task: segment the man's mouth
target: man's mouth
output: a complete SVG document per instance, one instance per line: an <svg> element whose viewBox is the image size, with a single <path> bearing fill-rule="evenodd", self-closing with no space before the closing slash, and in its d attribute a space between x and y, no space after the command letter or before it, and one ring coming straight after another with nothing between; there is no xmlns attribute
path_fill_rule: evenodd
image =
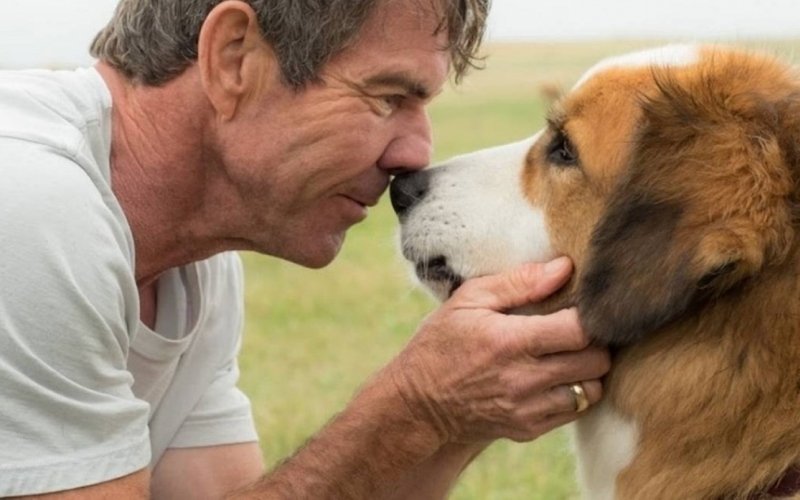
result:
<svg viewBox="0 0 800 500"><path fill-rule="evenodd" d="M362 207L363 208L368 208L368 205L364 202L351 196L345 196L347 199Z"/></svg>
<svg viewBox="0 0 800 500"><path fill-rule="evenodd" d="M377 205L388 186L389 182L388 174L381 177L379 181L372 182L350 187L345 191L341 192L342 195L365 208L370 208Z"/></svg>
<svg viewBox="0 0 800 500"><path fill-rule="evenodd" d="M381 196L361 196L345 195L345 197L358 204L365 208L368 208L376 206Z"/></svg>

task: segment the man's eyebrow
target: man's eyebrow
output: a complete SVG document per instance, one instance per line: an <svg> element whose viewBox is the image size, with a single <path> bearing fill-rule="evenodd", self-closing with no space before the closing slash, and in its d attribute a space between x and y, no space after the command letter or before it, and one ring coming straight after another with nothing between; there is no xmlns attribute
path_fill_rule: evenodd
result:
<svg viewBox="0 0 800 500"><path fill-rule="evenodd" d="M398 87L403 89L406 94L425 100L431 97L432 93L424 84L406 75L398 73L391 73L374 76L367 79L363 82L365 87Z"/></svg>

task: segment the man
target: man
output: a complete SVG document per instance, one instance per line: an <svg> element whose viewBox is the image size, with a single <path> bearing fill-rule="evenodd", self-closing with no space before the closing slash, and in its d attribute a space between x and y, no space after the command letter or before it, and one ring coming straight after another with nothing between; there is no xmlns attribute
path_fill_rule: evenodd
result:
<svg viewBox="0 0 800 500"><path fill-rule="evenodd" d="M100 63L89 71L8 73L0 77L0 146L3 180L0 184L0 237L4 243L0 297L0 496L52 493L55 498L217 498L225 495L266 498L433 498L445 495L460 470L494 438L529 440L575 417L575 401L566 386L581 382L591 403L600 399L599 379L609 367L606 352L590 348L572 310L541 317L507 316L502 311L545 297L566 281L571 269L563 259L468 282L423 324L407 348L363 386L348 407L293 456L265 475L247 400L235 387L241 319L241 267L233 249L256 250L312 267L326 266L339 251L346 229L364 218L395 173L427 166L432 142L425 107L441 89L450 71L463 75L481 38L487 8L485 0L335 0L327 2L211 0L122 0L112 20L92 44Z"/></svg>

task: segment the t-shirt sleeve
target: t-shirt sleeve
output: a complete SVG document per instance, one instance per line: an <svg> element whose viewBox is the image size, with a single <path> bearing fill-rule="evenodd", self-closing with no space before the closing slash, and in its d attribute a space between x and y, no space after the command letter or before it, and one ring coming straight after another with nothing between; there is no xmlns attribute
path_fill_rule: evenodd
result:
<svg viewBox="0 0 800 500"><path fill-rule="evenodd" d="M182 424L169 446L171 448L183 448L209 446L257 441L258 437L254 424L249 400L236 386L239 374L238 366L235 360L218 371L216 377L192 411Z"/></svg>
<svg viewBox="0 0 800 500"><path fill-rule="evenodd" d="M180 427L168 446L172 448L211 446L257 441L258 437L254 423L249 399L237 386L239 371L237 359L241 345L243 322L243 275L241 261L237 253L231 252L218 255L204 263L205 273L208 277L207 292L209 307L207 314L216 319L208 322L209 329L224 330L228 339L213 379Z"/></svg>
<svg viewBox="0 0 800 500"><path fill-rule="evenodd" d="M21 140L0 138L0 289L0 483L0 497L51 492L95 484L127 475L148 466L150 451L147 424L149 406L132 394L132 376L125 366L131 332L135 330L138 309L125 228L113 215L83 169L56 151Z"/></svg>

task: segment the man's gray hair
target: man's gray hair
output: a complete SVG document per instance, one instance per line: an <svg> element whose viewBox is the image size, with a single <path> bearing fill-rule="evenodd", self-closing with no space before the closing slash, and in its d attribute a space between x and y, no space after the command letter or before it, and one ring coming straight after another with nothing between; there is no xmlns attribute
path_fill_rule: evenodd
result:
<svg viewBox="0 0 800 500"><path fill-rule="evenodd" d="M91 46L92 55L116 68L133 81L149 85L159 85L177 76L196 60L198 53L198 40L201 27L210 11L223 0L120 0L115 12L109 23L96 37ZM354 38L376 7L391 0L240 0L247 2L255 10L263 36L275 52L281 67L283 79L290 85L297 88L317 78L320 69L329 59L347 46ZM437 31L447 30L448 49L456 82L478 61L477 53L484 34L490 0L429 0L439 16Z"/></svg>

